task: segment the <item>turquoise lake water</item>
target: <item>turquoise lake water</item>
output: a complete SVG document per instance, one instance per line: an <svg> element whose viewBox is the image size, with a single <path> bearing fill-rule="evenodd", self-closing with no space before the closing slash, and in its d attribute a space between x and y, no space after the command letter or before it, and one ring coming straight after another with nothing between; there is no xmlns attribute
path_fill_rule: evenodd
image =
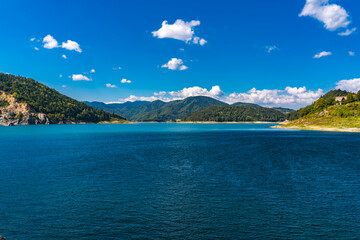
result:
<svg viewBox="0 0 360 240"><path fill-rule="evenodd" d="M63 125L0 127L0 233L8 240L47 239L61 240L70 239L243 239L360 239L360 134L280 130L269 128L272 124L132 124L128 125Z"/></svg>

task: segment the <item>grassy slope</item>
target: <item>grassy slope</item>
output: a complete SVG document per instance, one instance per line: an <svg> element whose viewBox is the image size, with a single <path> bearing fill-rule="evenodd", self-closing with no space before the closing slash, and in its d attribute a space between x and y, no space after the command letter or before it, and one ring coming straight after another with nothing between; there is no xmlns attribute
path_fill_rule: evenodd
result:
<svg viewBox="0 0 360 240"><path fill-rule="evenodd" d="M355 102L344 105L339 105L331 106L319 113L311 114L278 127L283 128L301 129L308 130L339 130L339 131L347 129L360 128L360 102Z"/></svg>

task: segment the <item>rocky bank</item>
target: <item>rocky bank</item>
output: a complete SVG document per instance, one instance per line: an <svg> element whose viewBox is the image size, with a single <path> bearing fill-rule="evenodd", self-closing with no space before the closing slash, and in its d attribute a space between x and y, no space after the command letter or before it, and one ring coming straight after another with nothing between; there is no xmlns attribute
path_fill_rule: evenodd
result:
<svg viewBox="0 0 360 240"><path fill-rule="evenodd" d="M16 100L13 96L6 93L0 90L0 100L3 104L3 106L0 106L0 125L6 126L21 125L44 124L49 124L53 123L46 114L41 113L37 113L26 103L21 103Z"/></svg>

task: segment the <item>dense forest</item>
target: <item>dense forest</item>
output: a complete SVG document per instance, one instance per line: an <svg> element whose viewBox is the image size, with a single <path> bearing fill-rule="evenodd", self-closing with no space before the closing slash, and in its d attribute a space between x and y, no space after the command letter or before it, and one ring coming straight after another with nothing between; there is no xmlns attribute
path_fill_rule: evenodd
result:
<svg viewBox="0 0 360 240"><path fill-rule="evenodd" d="M55 90L44 85L30 78L0 73L0 90L12 95L16 98L18 102L23 102L28 104L32 109L38 113L45 113L51 120L58 121L87 122L93 122L95 123L103 121L117 121L124 120L124 118L118 115L109 113L102 110L98 110L84 103L61 94ZM5 103L0 103L4 105Z"/></svg>
<svg viewBox="0 0 360 240"><path fill-rule="evenodd" d="M200 111L195 112L185 117L182 121L195 121L193 122L202 121L227 122L244 122L259 121L276 122L285 120L285 115L279 111L274 109L267 108L248 105L241 105L237 106L212 106L204 109Z"/></svg>

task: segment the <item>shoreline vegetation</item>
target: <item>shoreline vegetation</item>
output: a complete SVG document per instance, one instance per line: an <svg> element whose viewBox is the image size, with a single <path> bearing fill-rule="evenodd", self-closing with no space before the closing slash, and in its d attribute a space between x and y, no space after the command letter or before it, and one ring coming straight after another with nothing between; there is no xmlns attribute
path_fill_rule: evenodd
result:
<svg viewBox="0 0 360 240"><path fill-rule="evenodd" d="M304 130L322 131L345 132L360 132L360 91L356 94L349 92L339 90L335 90L329 92L320 98L314 103L295 112L290 113L288 119L293 120L278 126L274 126L274 128L280 128Z"/></svg>
<svg viewBox="0 0 360 240"><path fill-rule="evenodd" d="M303 126L305 127L297 126L292 126L276 125L278 126L273 126L270 128L288 129L296 130L313 131L317 131L336 132L347 132L356 133L360 133L360 128L342 128L328 127L314 126L316 125L310 126Z"/></svg>
<svg viewBox="0 0 360 240"><path fill-rule="evenodd" d="M272 126L272 128L292 129L297 130L322 131L337 132L355 132L360 133L360 117L341 118L337 117L327 117L321 118L306 118L295 120L294 121L281 123L280 125Z"/></svg>

